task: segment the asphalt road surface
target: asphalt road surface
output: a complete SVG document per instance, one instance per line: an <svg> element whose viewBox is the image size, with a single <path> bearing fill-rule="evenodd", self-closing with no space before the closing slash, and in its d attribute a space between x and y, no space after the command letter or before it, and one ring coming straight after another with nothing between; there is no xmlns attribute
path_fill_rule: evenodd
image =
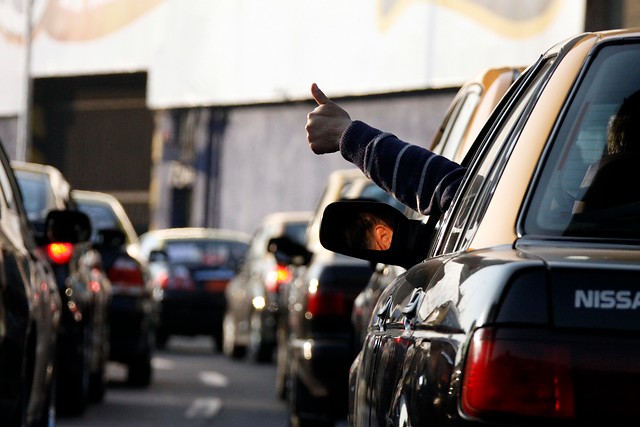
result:
<svg viewBox="0 0 640 427"><path fill-rule="evenodd" d="M153 362L154 369L154 381L148 389L129 388L124 383L126 372L123 366L110 363L108 373L110 384L103 402L89 406L85 414L77 418L59 418L58 427L86 426L97 427L144 427L239 426L283 427L288 425L285 402L278 399L275 390L275 364L255 364L245 360L235 361L213 352L212 342L205 338L187 338L175 337L170 340L166 350L156 352Z"/></svg>

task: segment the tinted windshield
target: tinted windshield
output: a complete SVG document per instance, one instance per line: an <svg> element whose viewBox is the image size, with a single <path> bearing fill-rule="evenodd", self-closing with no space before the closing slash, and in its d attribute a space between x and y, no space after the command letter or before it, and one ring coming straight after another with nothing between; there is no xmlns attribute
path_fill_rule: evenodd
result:
<svg viewBox="0 0 640 427"><path fill-rule="evenodd" d="M587 74L583 78L558 131L525 221L526 233L557 236L616 237L640 238L640 189L637 184L635 170L640 170L640 80L640 44L608 45L599 51L589 66Z"/></svg>

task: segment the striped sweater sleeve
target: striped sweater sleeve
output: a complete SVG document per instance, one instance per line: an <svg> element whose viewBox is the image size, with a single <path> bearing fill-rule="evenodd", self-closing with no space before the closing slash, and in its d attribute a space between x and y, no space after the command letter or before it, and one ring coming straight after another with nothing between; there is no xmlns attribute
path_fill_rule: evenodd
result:
<svg viewBox="0 0 640 427"><path fill-rule="evenodd" d="M353 121L344 132L340 142L340 149L342 156L362 170L364 174L379 186L404 204L426 215L442 213L448 208L465 172L465 168L422 147L404 142L392 134L380 131L360 121Z"/></svg>

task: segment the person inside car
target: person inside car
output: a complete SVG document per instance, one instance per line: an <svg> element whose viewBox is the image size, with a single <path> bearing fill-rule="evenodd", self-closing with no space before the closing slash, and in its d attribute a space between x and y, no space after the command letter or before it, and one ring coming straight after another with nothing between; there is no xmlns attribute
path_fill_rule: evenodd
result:
<svg viewBox="0 0 640 427"><path fill-rule="evenodd" d="M425 215L442 213L448 208L464 175L466 168L425 148L402 141L393 134L376 129L361 121L353 120L345 110L332 101L313 83L311 87L311 93L318 105L313 111L308 114L305 128L310 149L316 154L325 154L339 151L345 159L351 162L375 183L404 204Z"/></svg>
<svg viewBox="0 0 640 427"><path fill-rule="evenodd" d="M640 164L640 126L637 121L640 116L640 91L636 91L624 100L616 113L609 122L607 137L607 154L589 167L581 184L580 194L574 205L573 213L578 214L616 207L640 201L640 189L636 186L619 185L625 182L633 182L636 178L638 168Z"/></svg>

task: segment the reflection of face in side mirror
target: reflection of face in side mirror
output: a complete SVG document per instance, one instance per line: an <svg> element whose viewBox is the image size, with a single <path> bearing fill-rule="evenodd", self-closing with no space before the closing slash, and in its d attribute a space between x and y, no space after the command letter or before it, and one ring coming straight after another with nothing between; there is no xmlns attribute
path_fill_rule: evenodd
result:
<svg viewBox="0 0 640 427"><path fill-rule="evenodd" d="M353 213L353 218L346 218L345 227L340 228L336 227L334 231L339 233L341 229L344 234L344 240L350 247L378 251L387 251L391 246L394 228L394 218L381 216L380 213L366 212Z"/></svg>
<svg viewBox="0 0 640 427"><path fill-rule="evenodd" d="M408 268L424 260L430 244L433 231L438 218L434 217L425 222L409 219L400 211L386 203L358 200L336 201L325 208L320 229L320 242L326 249L349 256L375 262L395 265Z"/></svg>

